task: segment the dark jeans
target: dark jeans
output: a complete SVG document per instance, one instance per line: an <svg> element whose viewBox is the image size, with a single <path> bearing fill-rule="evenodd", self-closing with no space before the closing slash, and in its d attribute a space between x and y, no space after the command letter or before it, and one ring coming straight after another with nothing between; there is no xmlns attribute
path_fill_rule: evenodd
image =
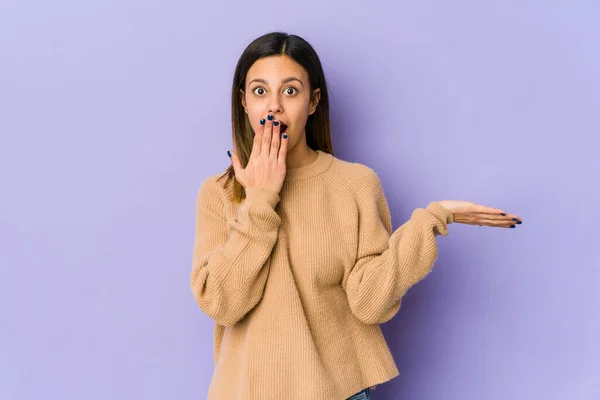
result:
<svg viewBox="0 0 600 400"><path fill-rule="evenodd" d="M367 388L353 395L346 400L369 400L371 399L370 390L371 389Z"/></svg>

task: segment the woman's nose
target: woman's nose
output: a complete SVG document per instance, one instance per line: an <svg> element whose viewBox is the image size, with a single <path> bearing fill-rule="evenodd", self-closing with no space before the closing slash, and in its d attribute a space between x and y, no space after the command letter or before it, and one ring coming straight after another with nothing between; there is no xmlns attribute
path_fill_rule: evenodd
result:
<svg viewBox="0 0 600 400"><path fill-rule="evenodd" d="M276 97L272 99L269 108L269 113L273 114L274 113L281 113L282 110L280 109L282 108L279 99Z"/></svg>

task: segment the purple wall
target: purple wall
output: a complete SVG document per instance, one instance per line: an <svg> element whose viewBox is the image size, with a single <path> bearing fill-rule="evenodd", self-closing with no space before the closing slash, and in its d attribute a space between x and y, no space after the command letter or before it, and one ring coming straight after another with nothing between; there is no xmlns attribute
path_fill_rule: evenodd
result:
<svg viewBox="0 0 600 400"><path fill-rule="evenodd" d="M301 3L164 1L68 1L38 2L6 0L0 3L0 394L2 400L205 399L212 371L212 321L197 308L189 287L195 195L204 178L228 166L230 81L237 58L252 38L276 29L304 35L319 51L330 83L335 150L339 158L365 163L380 173L397 228L415 208L440 199L466 199L518 213L525 223L510 231L453 224L449 236L438 239L442 251L432 274L408 292L401 312L383 327L402 375L374 391L374 399L433 400L498 399L591 400L600 398L600 268L595 237L600 216L600 50L600 6L595 1L429 1L380 4L309 1Z"/></svg>

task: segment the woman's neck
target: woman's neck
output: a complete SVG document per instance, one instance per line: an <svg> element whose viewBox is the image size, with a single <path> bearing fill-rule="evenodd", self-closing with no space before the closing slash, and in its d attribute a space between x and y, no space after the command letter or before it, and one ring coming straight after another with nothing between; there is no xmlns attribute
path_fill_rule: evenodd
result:
<svg viewBox="0 0 600 400"><path fill-rule="evenodd" d="M286 165L287 169L292 169L304 167L309 165L313 163L318 157L318 153L310 148L305 141L299 141L294 148L288 151L286 159L287 160Z"/></svg>

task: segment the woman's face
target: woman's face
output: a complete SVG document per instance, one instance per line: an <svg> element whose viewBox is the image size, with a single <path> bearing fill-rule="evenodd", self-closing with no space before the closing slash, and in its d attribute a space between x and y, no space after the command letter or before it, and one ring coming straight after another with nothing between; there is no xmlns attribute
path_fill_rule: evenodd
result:
<svg viewBox="0 0 600 400"><path fill-rule="evenodd" d="M274 117L274 121L279 121L282 125L282 133L288 133L288 152L301 140L305 140L305 128L308 116L315 112L320 96L320 89L316 89L310 94L308 75L304 68L288 56L283 55L263 58L256 61L249 70L246 77L245 89L241 91L242 104L245 109L254 132L258 131L261 119L266 119L270 112Z"/></svg>

